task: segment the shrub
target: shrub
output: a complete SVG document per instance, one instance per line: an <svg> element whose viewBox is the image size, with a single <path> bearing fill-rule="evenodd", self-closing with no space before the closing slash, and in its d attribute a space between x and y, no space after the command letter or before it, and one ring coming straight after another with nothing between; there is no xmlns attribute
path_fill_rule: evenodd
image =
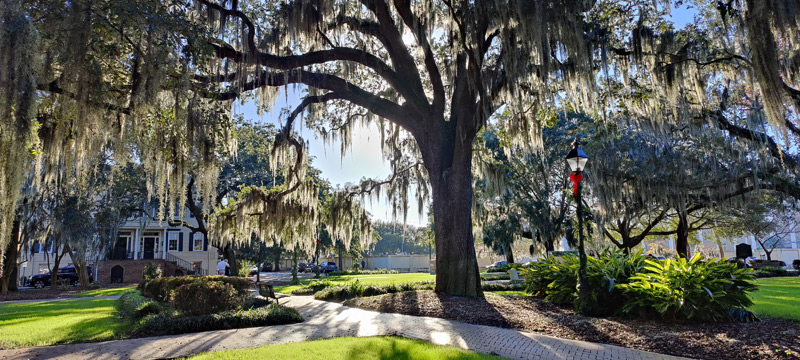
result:
<svg viewBox="0 0 800 360"><path fill-rule="evenodd" d="M496 283L483 283L482 286L482 290L487 291L517 291L525 289L525 285L517 283L502 284Z"/></svg>
<svg viewBox="0 0 800 360"><path fill-rule="evenodd" d="M366 270L354 268L353 270L332 271L327 274L330 276L334 276L357 275L390 274L398 274L398 271L394 270L380 269L370 270Z"/></svg>
<svg viewBox="0 0 800 360"><path fill-rule="evenodd" d="M247 310L269 306L273 304L269 299L262 296L252 296L247 298L242 307L242 309Z"/></svg>
<svg viewBox="0 0 800 360"><path fill-rule="evenodd" d="M737 269L735 264L727 264L716 259L703 263L700 256L696 254L691 260L682 259L659 261L647 260L645 269L630 278L630 283L617 285L624 293L626 301L622 309L624 313L645 317L658 317L669 320L698 320L702 321L726 319L731 320L740 320L744 318L752 318L745 309L753 304L747 293L758 289L750 280L754 279L750 269Z"/></svg>
<svg viewBox="0 0 800 360"><path fill-rule="evenodd" d="M481 273L481 280L487 281L498 280L510 280L510 276L509 274L499 273Z"/></svg>
<svg viewBox="0 0 800 360"><path fill-rule="evenodd" d="M800 259L795 259L794 261L793 259L792 265L795 270L800 270Z"/></svg>
<svg viewBox="0 0 800 360"><path fill-rule="evenodd" d="M303 322L302 318L296 310L278 305L269 306L237 311L228 311L217 314L194 316L177 316L167 313L147 316L135 324L133 332L138 335L152 336L157 335L166 335L215 330L260 326L289 324Z"/></svg>
<svg viewBox="0 0 800 360"><path fill-rule="evenodd" d="M171 277L154 279L141 284L140 288L144 296L153 299L164 302L168 302L171 295L172 291L182 285L195 284L201 284L207 282L216 282L224 284L227 283L236 290L238 296L244 296L248 294L252 284L248 279L236 277L216 276L195 277L193 276L186 276L182 277Z"/></svg>
<svg viewBox="0 0 800 360"><path fill-rule="evenodd" d="M254 266L256 262L244 260L239 262L238 274L236 274L240 277L248 277L250 274L250 268Z"/></svg>
<svg viewBox="0 0 800 360"><path fill-rule="evenodd" d="M161 304L154 300L146 298L137 290L130 290L123 293L117 301L116 306L120 316L124 319L130 322L135 322L146 316L163 312L168 309L165 305Z"/></svg>
<svg viewBox="0 0 800 360"><path fill-rule="evenodd" d="M577 296L576 287L577 283L579 264L578 256L571 254L567 254L563 256L550 256L531 265L531 267L523 271L525 290L535 296L542 297L551 302L557 304L572 304Z"/></svg>
<svg viewBox="0 0 800 360"><path fill-rule="evenodd" d="M171 304L177 309L188 315L199 315L212 314L220 312L239 308L243 302L247 293L242 294L235 289L229 282L213 281L195 281L180 285L173 290L169 299Z"/></svg>
<svg viewBox="0 0 800 360"><path fill-rule="evenodd" d="M523 270L525 290L535 296L543 297L550 302L557 304L573 304L584 314L599 316L609 315L617 312L623 302L623 295L616 285L628 283L630 277L643 269L646 257L639 253L624 255L618 250L612 250L607 248L595 257L587 257L587 281L591 290L590 295L585 303L578 303L578 274L580 266L579 256L571 253L560 256L551 256L531 265L528 269Z"/></svg>
<svg viewBox="0 0 800 360"><path fill-rule="evenodd" d="M591 289L589 297L583 303L581 298L576 298L575 308L583 314L595 316L605 316L617 313L624 300L623 291L616 286L620 284L627 284L632 276L644 269L646 257L640 252L624 255L616 250L611 250L607 248L595 257L587 257L587 282Z"/></svg>
<svg viewBox="0 0 800 360"><path fill-rule="evenodd" d="M788 270L778 267L765 266L755 271L755 277L774 277L787 276L788 274Z"/></svg>
<svg viewBox="0 0 800 360"><path fill-rule="evenodd" d="M371 296L408 291L425 290L433 290L435 285L433 282L423 282L383 285L364 285L356 281L347 284L328 287L314 294L315 299L322 300L343 300L356 297L367 296Z"/></svg>
<svg viewBox="0 0 800 360"><path fill-rule="evenodd" d="M161 267L152 262L148 262L144 269L143 274L143 283L147 282L154 279L161 278L162 276L162 271Z"/></svg>

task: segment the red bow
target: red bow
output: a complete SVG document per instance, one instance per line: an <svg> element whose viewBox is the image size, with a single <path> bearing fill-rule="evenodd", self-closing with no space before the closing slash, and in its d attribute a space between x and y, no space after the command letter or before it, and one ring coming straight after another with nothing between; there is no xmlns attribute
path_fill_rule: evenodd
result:
<svg viewBox="0 0 800 360"><path fill-rule="evenodd" d="M577 173L571 173L570 175L569 173L569 178L574 184L574 195L577 196L578 189L578 185L582 180L583 177L581 173L575 174Z"/></svg>

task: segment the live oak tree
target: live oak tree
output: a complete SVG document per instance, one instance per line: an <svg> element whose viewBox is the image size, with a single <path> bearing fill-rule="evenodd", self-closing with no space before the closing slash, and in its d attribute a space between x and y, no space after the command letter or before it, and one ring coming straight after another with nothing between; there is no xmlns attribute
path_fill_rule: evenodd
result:
<svg viewBox="0 0 800 360"><path fill-rule="evenodd" d="M434 217L437 263L437 292L473 296L481 294L471 226L472 174L472 144L477 133L502 106L514 112L507 120L518 144L538 145L539 114L551 106L578 107L598 120L622 112L633 122L652 124L657 134L668 125L717 124L737 138L747 137L753 123L738 121L740 114L719 103L752 104L746 112L766 120L775 133L797 135L798 75L793 56L799 48L797 0L694 1L700 16L685 30L676 30L665 18L671 6L684 1L552 0L545 1L369 0L335 0L270 2L237 0L155 1L100 1L32 0L24 9L17 0L0 1L2 56L0 78L0 154L0 246L7 242L25 168L41 150L57 158L64 139L81 150L73 154L80 159L98 148L93 139L113 139L121 153L129 142L143 143L140 156L151 174L150 191L160 199L163 214L182 210L192 161L200 165L198 184L206 200L215 189L218 150L233 147L228 143L231 101L255 97L264 108L270 105L280 87L302 83L309 95L285 119L285 127L278 135L276 159L304 159L303 146L291 128L301 112L309 126L348 142L352 125L379 118L385 137L384 153L394 167L390 181L364 180L358 192L375 196L383 192L396 199L409 196L407 184L429 184ZM252 195L251 201L300 202L308 189L299 173L283 193ZM58 126L40 143L34 139L37 126L50 117ZM727 81L755 84L741 93L723 93ZM429 195L425 186L418 186L418 197Z"/></svg>

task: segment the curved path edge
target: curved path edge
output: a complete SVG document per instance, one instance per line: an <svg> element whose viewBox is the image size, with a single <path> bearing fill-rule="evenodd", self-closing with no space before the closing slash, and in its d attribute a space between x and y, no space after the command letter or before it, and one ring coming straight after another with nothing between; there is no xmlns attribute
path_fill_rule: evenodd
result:
<svg viewBox="0 0 800 360"><path fill-rule="evenodd" d="M194 354L343 336L367 336L390 335L422 340L441 345L454 346L482 353L492 354L511 359L677 359L681 358L611 345L564 339L528 332L481 325L476 325L436 318L377 312L344 306L337 303L318 301L306 296L293 296L282 300L281 304L296 308L307 322L298 324L213 331L179 335L17 349L0 351L0 359L152 359L186 357Z"/></svg>

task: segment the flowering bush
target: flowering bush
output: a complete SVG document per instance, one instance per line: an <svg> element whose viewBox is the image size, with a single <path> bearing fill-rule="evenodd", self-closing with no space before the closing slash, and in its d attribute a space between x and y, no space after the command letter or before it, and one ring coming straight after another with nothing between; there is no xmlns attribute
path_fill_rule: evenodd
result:
<svg viewBox="0 0 800 360"><path fill-rule="evenodd" d="M202 315L215 313L239 308L245 299L229 282L215 281L196 281L183 284L172 290L169 300L175 308L188 315Z"/></svg>

